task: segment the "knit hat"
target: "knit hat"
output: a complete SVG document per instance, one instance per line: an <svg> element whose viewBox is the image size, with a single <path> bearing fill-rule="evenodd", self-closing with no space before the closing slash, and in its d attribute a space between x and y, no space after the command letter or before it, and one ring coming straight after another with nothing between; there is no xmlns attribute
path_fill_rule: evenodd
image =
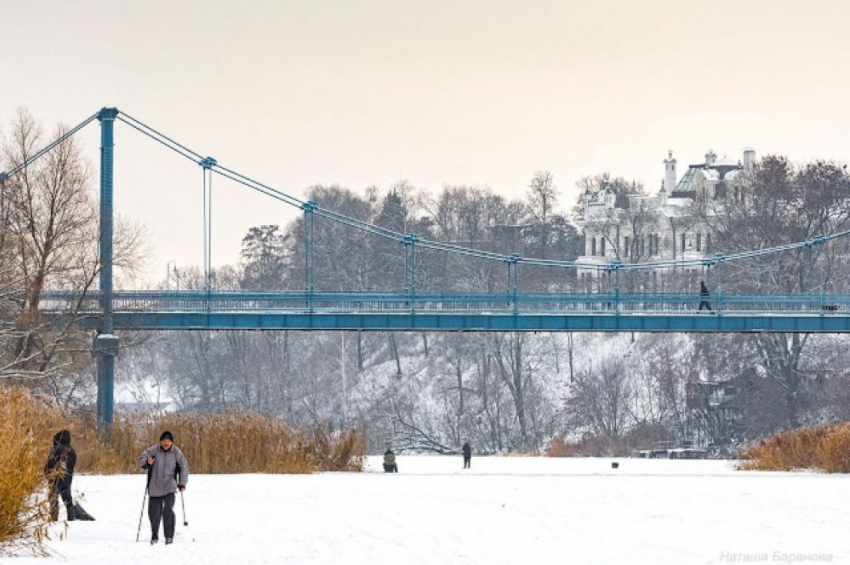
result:
<svg viewBox="0 0 850 565"><path fill-rule="evenodd" d="M160 439L160 441L167 439L173 442L174 439L172 433L169 431L165 431L161 434Z"/></svg>

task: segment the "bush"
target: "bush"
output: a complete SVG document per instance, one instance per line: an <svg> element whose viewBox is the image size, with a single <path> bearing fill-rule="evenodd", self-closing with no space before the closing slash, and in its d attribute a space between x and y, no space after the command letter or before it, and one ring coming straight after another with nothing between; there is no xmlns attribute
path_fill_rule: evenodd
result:
<svg viewBox="0 0 850 565"><path fill-rule="evenodd" d="M188 460L191 473L310 473L318 471L362 471L365 444L362 435L352 430L336 434L321 428L305 431L294 428L283 422L252 413L236 412L221 414L168 414L159 418L119 416L113 425L111 444L107 446L97 441L96 423L92 415L66 415L58 408L33 397L26 390L0 387L0 471L3 475L0 485L0 552L43 554L49 516L43 469L52 445L52 436L61 429L70 429L77 458L76 472L107 474L144 472L138 465L138 458L144 449L156 443L162 431L169 430Z"/></svg>
<svg viewBox="0 0 850 565"><path fill-rule="evenodd" d="M797 429L781 432L767 439L761 440L757 445L746 452L739 468L745 470L785 471L797 469L807 469L818 470L829 473L850 473L850 421L840 424Z"/></svg>

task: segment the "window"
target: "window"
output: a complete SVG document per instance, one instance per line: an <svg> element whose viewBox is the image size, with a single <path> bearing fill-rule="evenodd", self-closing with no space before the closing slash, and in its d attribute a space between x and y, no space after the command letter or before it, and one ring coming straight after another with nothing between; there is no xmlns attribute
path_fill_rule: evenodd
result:
<svg viewBox="0 0 850 565"><path fill-rule="evenodd" d="M687 234L683 233L681 235L681 249L682 253L684 253L686 246L686 235Z"/></svg>
<svg viewBox="0 0 850 565"><path fill-rule="evenodd" d="M711 250L711 237L710 233L707 233L706 236L706 252L710 252Z"/></svg>
<svg viewBox="0 0 850 565"><path fill-rule="evenodd" d="M630 239L627 235L624 239L624 257L627 258L629 257L630 247Z"/></svg>
<svg viewBox="0 0 850 565"><path fill-rule="evenodd" d="M605 258L606 252L606 239L603 237L601 237L601 251L600 255Z"/></svg>
<svg viewBox="0 0 850 565"><path fill-rule="evenodd" d="M698 252L702 251L702 234L697 232L696 237L696 249Z"/></svg>
<svg viewBox="0 0 850 565"><path fill-rule="evenodd" d="M591 256L596 256L596 238L592 236L591 241Z"/></svg>

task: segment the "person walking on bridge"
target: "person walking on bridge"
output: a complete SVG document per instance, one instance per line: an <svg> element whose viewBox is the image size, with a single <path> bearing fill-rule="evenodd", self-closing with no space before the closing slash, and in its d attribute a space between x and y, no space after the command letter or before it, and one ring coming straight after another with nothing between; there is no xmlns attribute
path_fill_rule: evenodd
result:
<svg viewBox="0 0 850 565"><path fill-rule="evenodd" d="M707 308L710 313L712 311L711 307L709 303L709 299L710 293L708 288L706 285L704 280L700 280L700 296L699 311L702 311L703 308Z"/></svg>
<svg viewBox="0 0 850 565"><path fill-rule="evenodd" d="M173 509L175 501L175 491L184 492L190 474L188 464L181 450L173 444L173 435L167 430L160 435L160 442L146 449L139 458L139 466L148 470L148 486L149 502L148 511L152 529L151 544L158 543L160 521L163 521L166 544L172 544L174 536L176 516Z"/></svg>

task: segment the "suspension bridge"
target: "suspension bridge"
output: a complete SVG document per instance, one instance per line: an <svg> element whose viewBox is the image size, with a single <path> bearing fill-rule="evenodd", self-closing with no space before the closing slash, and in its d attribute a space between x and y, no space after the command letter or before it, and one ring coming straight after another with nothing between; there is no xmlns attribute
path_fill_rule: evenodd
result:
<svg viewBox="0 0 850 565"><path fill-rule="evenodd" d="M196 152L117 108L103 108L0 176L0 185L97 120L101 129L100 174L99 289L85 294L64 290L44 291L39 309L47 319L59 323L69 320L80 327L96 330L95 348L98 376L98 415L105 426L112 422L114 365L118 350L117 330L287 330L386 331L544 331L741 332L850 332L850 295L825 293L823 251L827 243L850 236L850 231L820 236L782 246L698 259L595 265L490 252L400 232L359 220L295 197L219 164L216 159ZM121 123L192 162L202 170L204 225L203 289L178 291L113 290L114 122ZM212 188L214 176L227 179L301 211L304 219L304 287L298 291L238 292L216 290L210 285L212 246ZM404 276L396 292L349 291L332 293L314 287L314 221L316 217L399 244ZM809 292L793 294L736 294L723 292L722 265L808 248L818 264L818 284ZM503 291L486 293L435 292L417 289L416 257L423 250L441 252L470 260L497 261L506 271ZM714 275L714 291L709 298L713 311L697 310L703 298L695 293L621 293L620 276L628 271L698 268ZM519 270L525 266L564 270L575 269L595 270L608 281L605 293L530 293L518 291Z"/></svg>

